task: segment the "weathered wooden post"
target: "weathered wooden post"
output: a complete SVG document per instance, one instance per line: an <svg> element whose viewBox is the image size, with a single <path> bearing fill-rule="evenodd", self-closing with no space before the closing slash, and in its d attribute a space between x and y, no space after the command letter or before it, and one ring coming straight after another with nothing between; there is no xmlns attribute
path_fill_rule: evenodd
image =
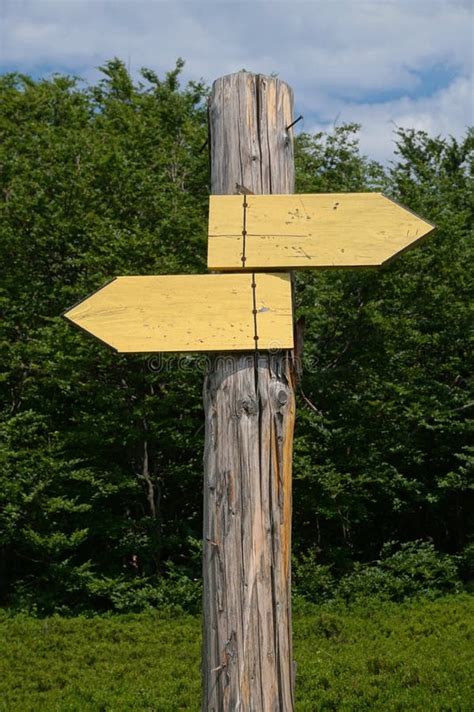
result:
<svg viewBox="0 0 474 712"><path fill-rule="evenodd" d="M204 591L203 712L290 712L294 709L290 585L291 489L292 444L295 409L292 361L293 315L290 274L280 270L335 267L364 267L381 265L413 246L432 231L434 226L378 193L286 195L293 191L293 146L287 127L292 123L292 93L288 85L275 78L241 72L215 81L210 104L212 194L210 201L208 268L228 274L119 277L64 313L70 321L122 353L206 351L215 353L203 387L206 425L204 500Z"/></svg>
<svg viewBox="0 0 474 712"><path fill-rule="evenodd" d="M291 712L294 708L290 584L291 496L292 447L295 404L290 352L283 351L276 340L272 351L214 356L204 387L206 438L204 461L204 579L203 710L219 712L243 710ZM294 185L293 143L286 128L292 121L293 91L277 78L241 72L215 80L209 104L212 194L259 193L293 193Z"/></svg>

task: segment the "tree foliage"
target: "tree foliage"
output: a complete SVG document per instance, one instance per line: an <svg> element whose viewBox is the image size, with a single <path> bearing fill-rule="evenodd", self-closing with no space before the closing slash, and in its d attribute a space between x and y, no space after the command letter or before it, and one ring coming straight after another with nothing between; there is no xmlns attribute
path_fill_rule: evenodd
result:
<svg viewBox="0 0 474 712"><path fill-rule="evenodd" d="M308 360L302 387L305 408L300 413L296 463L296 539L305 546L316 546L324 563L331 562L343 569L355 559L377 556L384 541L430 538L444 551L460 551L472 537L472 481L469 468L468 432L473 403L469 379L473 369L468 337L472 312L472 283L467 265L472 258L474 134L470 131L461 145L453 139L433 139L421 132L399 130L397 160L382 176L374 164L358 155L356 143L351 144L352 162L345 157L348 140L355 127L345 127L328 139L321 136L304 139L319 170L313 183L304 175L306 188L324 190L360 190L379 187L437 224L438 229L424 244L382 270L315 273L300 278L300 311L306 318L306 356ZM344 167L335 171L332 155L339 139Z"/></svg>
<svg viewBox="0 0 474 712"><path fill-rule="evenodd" d="M169 599L170 580L194 606L193 579L199 579L203 426L199 360L177 358L163 360L118 355L68 326L60 317L64 309L117 275L205 272L207 221L208 163L202 148L207 135L206 86L195 83L180 87L181 60L163 79L147 68L135 82L118 59L102 66L102 79L90 87L65 75L38 81L16 73L0 77L0 310L1 403L0 422L0 585L3 602L21 605L36 600L43 609L119 607ZM467 265L472 252L473 132L460 141L400 129L397 160L387 170L359 153L356 125L345 125L328 134L301 135L296 142L297 191L383 190L439 226L425 244L379 272L324 271L298 276L298 312L306 321L305 370L300 389L295 451L294 537L296 557L313 559L337 576L377 557L386 542L429 538L440 551L458 553L472 545L472 481L468 478L473 454L467 449L470 406L468 336L472 294Z"/></svg>

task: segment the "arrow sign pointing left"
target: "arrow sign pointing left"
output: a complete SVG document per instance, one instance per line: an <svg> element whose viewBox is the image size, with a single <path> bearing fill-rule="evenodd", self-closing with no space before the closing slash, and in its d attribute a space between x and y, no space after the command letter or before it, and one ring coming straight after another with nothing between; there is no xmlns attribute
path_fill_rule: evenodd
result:
<svg viewBox="0 0 474 712"><path fill-rule="evenodd" d="M154 276L129 276L119 277L66 312L64 316L73 323L120 352L160 352L215 351L267 349L293 349L293 336L291 282L288 274L260 274L247 274Z"/></svg>

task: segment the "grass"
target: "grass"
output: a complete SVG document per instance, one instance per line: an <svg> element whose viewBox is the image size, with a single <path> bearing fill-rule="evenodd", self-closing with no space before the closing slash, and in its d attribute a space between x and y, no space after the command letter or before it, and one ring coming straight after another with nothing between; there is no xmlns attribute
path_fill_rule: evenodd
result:
<svg viewBox="0 0 474 712"><path fill-rule="evenodd" d="M297 662L297 712L315 712L321 710L354 711L461 712L474 710L474 689L471 681L474 668L474 596L458 595L432 601L422 600L401 605L368 601L363 607L306 606L294 615L294 656ZM138 710L145 712L174 712L200 710L200 618L188 616L173 618L154 613L115 616L37 619L3 612L0 616L0 711L5 712L100 712Z"/></svg>
<svg viewBox="0 0 474 712"><path fill-rule="evenodd" d="M295 626L295 656L298 662L297 709L306 712L318 710L379 710L383 712L419 711L470 712L474 711L474 688L472 684L474 665L474 598L465 596L452 596L434 602L424 601L404 605L367 603L351 612L340 610L335 612L325 609L297 620Z"/></svg>

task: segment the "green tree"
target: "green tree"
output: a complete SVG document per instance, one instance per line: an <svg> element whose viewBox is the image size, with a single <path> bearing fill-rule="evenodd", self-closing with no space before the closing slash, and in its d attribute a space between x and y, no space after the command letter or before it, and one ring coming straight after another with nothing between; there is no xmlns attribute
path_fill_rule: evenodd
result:
<svg viewBox="0 0 474 712"><path fill-rule="evenodd" d="M472 284L467 266L472 259L473 191L473 135L470 131L462 142L430 137L421 132L398 131L398 158L383 177L373 164L357 154L357 145L350 141L355 126L337 130L332 139L303 137L303 150L317 140L315 169L320 171L314 182L305 174L304 184L321 190L370 189L378 184L392 196L437 224L437 230L424 244L378 272L337 271L300 276L300 311L306 318L306 367L301 390L302 397L296 446L295 537L297 545L317 552L321 564L331 563L343 570L354 560L368 560L377 556L385 541L431 538L442 551L456 552L472 539L472 481L468 473L468 438L473 401L468 378L473 369L468 343L472 302ZM330 170L320 168L329 145L331 152Z"/></svg>
<svg viewBox="0 0 474 712"><path fill-rule="evenodd" d="M0 529L3 597L21 596L30 591L46 605L102 604L94 583L99 579L159 576L168 557L180 564L201 519L199 414L200 375L191 369L178 369L176 361L157 373L144 358L119 356L70 328L60 317L63 310L117 274L146 274L202 271L206 260L207 165L200 150L206 134L205 87L192 83L182 90L177 82L182 62L162 80L146 69L142 81L134 85L122 63L114 59L102 68L104 78L95 86L83 88L77 80L60 76L36 82L24 76L8 75L1 79L0 147L0 258L3 276L0 297L3 315L0 346L4 366L1 383L2 411Z"/></svg>
<svg viewBox="0 0 474 712"><path fill-rule="evenodd" d="M117 274L162 274L206 271L208 163L202 148L207 134L206 87L197 83L179 84L182 61L162 79L146 68L135 82L118 59L103 66L101 79L91 87L64 75L38 81L14 73L0 77L0 306L2 314L0 332L0 593L3 603L36 604L39 609L122 608L180 600L196 606L200 561L203 424L201 400L202 364L196 359L121 356L68 326L59 314ZM470 518L472 453L467 449L470 407L468 335L472 292L467 266L472 255L473 133L458 142L407 130L398 133L398 158L388 170L359 153L357 125L346 125L327 134L301 135L295 144L298 192L383 190L439 225L437 232L422 246L380 271L320 271L297 276L298 313L306 319L305 369L301 385L295 445L294 540L300 586L314 590L317 575L330 596L337 576L380 555L386 543L430 538L438 551L464 552L464 568L472 560L473 522Z"/></svg>

